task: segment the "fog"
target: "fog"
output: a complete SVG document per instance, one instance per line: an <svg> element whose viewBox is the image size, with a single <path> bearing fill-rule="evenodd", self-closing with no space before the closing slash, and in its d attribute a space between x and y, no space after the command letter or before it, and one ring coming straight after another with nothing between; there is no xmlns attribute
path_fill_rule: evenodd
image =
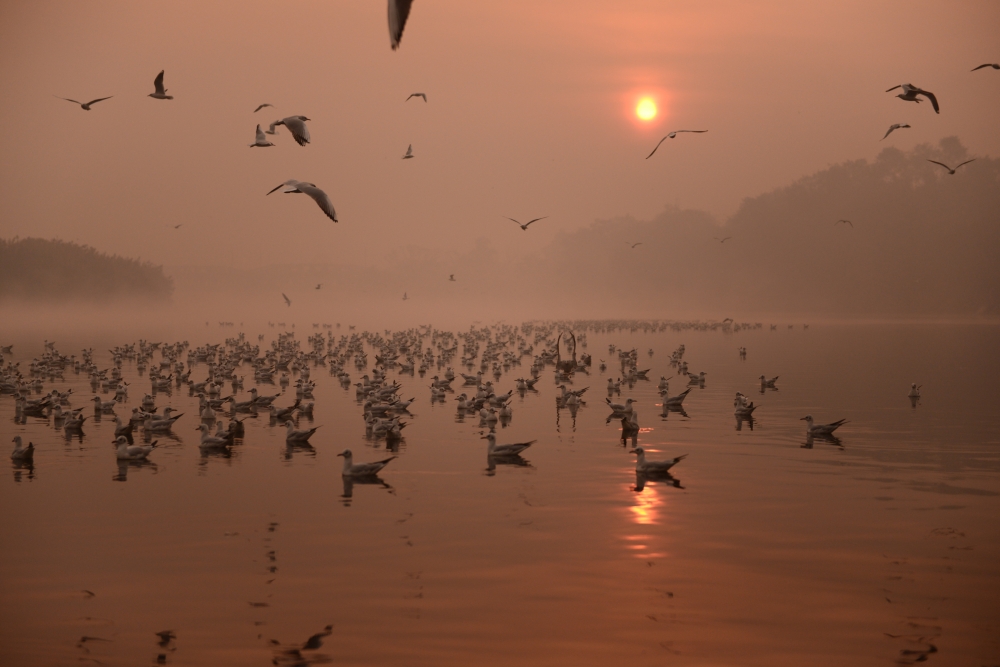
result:
<svg viewBox="0 0 1000 667"><path fill-rule="evenodd" d="M1000 88L998 72L970 68L997 59L995 32L1000 10L995 4L839 3L835 6L710 3L693 10L644 1L622 8L604 3L416 3L398 52L389 50L382 4L295 4L103 3L99 5L44 3L0 7L0 84L7 94L0 116L7 131L0 166L0 237L58 238L163 266L176 287L170 304L150 305L150 316L195 321L402 322L591 317L994 318L998 315L997 230L999 137L994 128ZM300 148L281 127L271 148L249 148L255 125L293 114L307 114L313 143ZM331 196L341 221L333 224L307 197L264 194L290 177L314 182ZM908 81L936 93L942 110L899 100L884 89ZM660 115L648 123L636 119L635 104L644 95L657 101ZM674 129L707 129L666 141L650 160L643 159L662 136ZM161 68L172 101L148 99ZM88 100L109 95L89 112L55 97ZM953 163L976 159L951 176L926 159ZM547 216L524 232L507 219ZM47 314L44 302L26 306L34 319ZM912 124L881 140L890 123ZM412 143L415 159L399 159Z"/></svg>

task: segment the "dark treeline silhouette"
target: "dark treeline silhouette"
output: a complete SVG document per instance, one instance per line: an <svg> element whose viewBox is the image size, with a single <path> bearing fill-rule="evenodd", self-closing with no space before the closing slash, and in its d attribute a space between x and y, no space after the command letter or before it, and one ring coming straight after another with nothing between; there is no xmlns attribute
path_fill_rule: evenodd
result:
<svg viewBox="0 0 1000 667"><path fill-rule="evenodd" d="M162 267L138 260L103 254L91 247L63 241L31 238L0 240L0 299L32 301L111 301L127 298L164 300L169 298L173 290L173 280L164 274Z"/></svg>

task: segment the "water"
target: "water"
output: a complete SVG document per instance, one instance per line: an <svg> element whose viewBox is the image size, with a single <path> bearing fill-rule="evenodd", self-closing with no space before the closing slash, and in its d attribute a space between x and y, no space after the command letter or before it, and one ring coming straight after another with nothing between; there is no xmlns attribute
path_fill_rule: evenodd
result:
<svg viewBox="0 0 1000 667"><path fill-rule="evenodd" d="M247 436L229 458L199 455L195 400L184 389L156 400L187 413L144 465L117 466L112 450L113 419L86 425L84 439L70 441L42 419L15 425L11 396L0 397L0 436L22 435L37 445L33 471L12 467L0 480L2 514L0 660L4 665L152 664L161 653L173 665L300 664L287 650L332 623L333 631L317 651L302 651L309 663L394 665L497 664L785 665L994 664L1000 651L1000 441L995 426L1000 373L998 328L983 326L814 326L738 332L591 333L592 376L574 378L573 388L591 386L578 413L557 409L551 369L527 395L515 397L512 424L498 430L498 443L538 440L523 456L528 465L489 465L478 418L457 419L454 400L430 405L427 378L394 375L415 400L397 457L380 475L383 483L344 485L336 453L351 447L358 462L386 457L384 441L366 440L356 395L316 367L315 451L286 451L283 428L263 417L247 420ZM637 485L633 455L621 444L619 421L606 422L606 377L597 367L609 344L638 349L651 378L614 398L637 398L642 430L637 439L653 459L690 455L673 469L675 479ZM668 355L682 342L691 371L707 371L706 385L692 390L680 412L661 417L655 379L673 374ZM839 443L806 440L803 415L823 423L846 417ZM738 389L759 404L756 424L736 429L731 399ZM63 333L62 353L133 342L108 334L71 340ZM126 418L150 385L126 362L131 399L118 413ZM73 390L77 407L92 395L86 378L69 372L54 387ZM191 345L223 341L234 329L191 329ZM34 339L16 341L14 358L24 367L43 347ZM515 367L496 384L501 393L529 370ZM923 384L923 399L915 409L906 398L910 382ZM777 391L758 392L760 375L779 376ZM178 638L161 648L154 633L169 628ZM110 355L95 353L99 367L108 367ZM674 377L671 396L685 387ZM191 377L204 380L204 364Z"/></svg>

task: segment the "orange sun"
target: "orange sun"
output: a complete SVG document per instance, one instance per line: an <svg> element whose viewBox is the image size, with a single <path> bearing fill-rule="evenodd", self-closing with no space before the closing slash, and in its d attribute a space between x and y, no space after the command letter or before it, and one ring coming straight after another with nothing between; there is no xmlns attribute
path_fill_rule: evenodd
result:
<svg viewBox="0 0 1000 667"><path fill-rule="evenodd" d="M656 104L654 100L648 97L641 98L636 107L635 113L638 118L643 121L649 121L655 118L658 112Z"/></svg>

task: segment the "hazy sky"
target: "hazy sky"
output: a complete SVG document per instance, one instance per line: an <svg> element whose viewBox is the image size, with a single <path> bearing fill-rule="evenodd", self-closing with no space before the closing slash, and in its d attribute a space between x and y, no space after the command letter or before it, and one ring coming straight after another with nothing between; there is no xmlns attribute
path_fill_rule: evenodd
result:
<svg viewBox="0 0 1000 667"><path fill-rule="evenodd" d="M467 249L484 238L503 251L537 247L563 231L624 213L650 219L667 204L704 209L724 219L742 200L843 160L873 157L886 145L904 148L956 134L975 156L1000 154L996 117L1000 102L1000 71L970 68L1000 59L1000 2L677 3L665 2L481 2L416 0L398 52L390 51L384 2L7 2L0 5L0 120L5 133L0 169L0 235L59 237L169 265L365 260L402 245ZM299 148L281 128L272 148L249 148L256 124L299 113L311 118L312 145ZM314 182L331 196L341 220L335 225L304 195L263 195L288 178ZM907 81L937 93L943 112L897 99L884 89ZM634 105L646 94L657 100L660 114L650 123L637 121ZM663 134L673 129L708 129L666 142L651 160L643 159ZM154 76L163 68L171 101L151 100ZM54 96L84 100L115 95L87 112ZM505 219L545 216L551 216L524 232ZM890 123L913 125L879 142ZM412 92L426 92L429 102L405 99ZM400 160L410 143L417 158ZM263 101L277 108L252 112Z"/></svg>

